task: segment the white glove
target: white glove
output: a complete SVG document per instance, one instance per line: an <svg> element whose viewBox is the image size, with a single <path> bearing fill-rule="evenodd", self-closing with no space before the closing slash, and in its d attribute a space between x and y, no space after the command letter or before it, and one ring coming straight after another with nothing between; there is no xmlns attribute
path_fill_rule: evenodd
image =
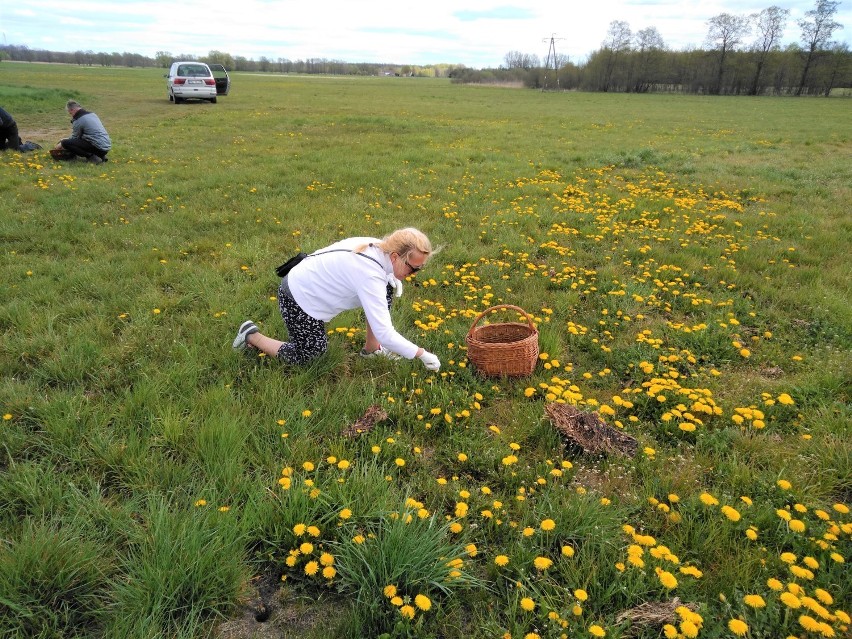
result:
<svg viewBox="0 0 852 639"><path fill-rule="evenodd" d="M395 291L395 297L400 298L403 293L403 282L399 280L392 276L391 275L391 280L390 284L394 287Z"/></svg>
<svg viewBox="0 0 852 639"><path fill-rule="evenodd" d="M436 371L440 370L441 364L439 358L435 355L425 350L424 351L419 357L419 358L423 363L426 369L432 371Z"/></svg>

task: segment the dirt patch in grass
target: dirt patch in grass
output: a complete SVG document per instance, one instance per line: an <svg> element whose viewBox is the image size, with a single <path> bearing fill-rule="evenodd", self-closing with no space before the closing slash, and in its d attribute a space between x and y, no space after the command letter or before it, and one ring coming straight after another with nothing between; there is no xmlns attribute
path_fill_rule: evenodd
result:
<svg viewBox="0 0 852 639"><path fill-rule="evenodd" d="M339 602L298 593L281 582L277 573L267 573L256 578L252 581L248 595L238 609L235 617L218 625L213 636L217 639L282 639L338 636L338 628L342 620L344 607Z"/></svg>

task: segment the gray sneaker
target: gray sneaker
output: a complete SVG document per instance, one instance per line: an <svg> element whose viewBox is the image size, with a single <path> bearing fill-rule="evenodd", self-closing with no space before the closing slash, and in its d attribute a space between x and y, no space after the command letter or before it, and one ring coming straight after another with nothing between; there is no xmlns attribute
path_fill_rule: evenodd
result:
<svg viewBox="0 0 852 639"><path fill-rule="evenodd" d="M88 157L88 161L89 163L98 164L102 164L104 160L99 156L95 154L93 154Z"/></svg>
<svg viewBox="0 0 852 639"><path fill-rule="evenodd" d="M241 324L232 345L234 350L245 350L248 345L246 340L249 335L260 332L258 328L250 319Z"/></svg>

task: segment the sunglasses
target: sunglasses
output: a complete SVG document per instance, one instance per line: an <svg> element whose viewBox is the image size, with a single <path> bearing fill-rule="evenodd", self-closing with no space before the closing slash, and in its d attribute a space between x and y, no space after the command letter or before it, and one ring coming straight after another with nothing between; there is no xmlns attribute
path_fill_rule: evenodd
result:
<svg viewBox="0 0 852 639"><path fill-rule="evenodd" d="M419 266L414 266L410 264L407 258L403 258L403 260L404 264L408 267L412 274L416 273L422 269L425 265L426 264Z"/></svg>

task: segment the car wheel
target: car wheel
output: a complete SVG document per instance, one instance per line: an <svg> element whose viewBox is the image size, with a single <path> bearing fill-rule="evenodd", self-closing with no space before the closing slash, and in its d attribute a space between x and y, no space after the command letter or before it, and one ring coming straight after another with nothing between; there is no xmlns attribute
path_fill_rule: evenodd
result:
<svg viewBox="0 0 852 639"><path fill-rule="evenodd" d="M171 93L169 91L168 95L168 98L169 102L173 102L174 99Z"/></svg>
<svg viewBox="0 0 852 639"><path fill-rule="evenodd" d="M173 96L173 98L174 104L178 104L184 101L184 99L176 96Z"/></svg>
<svg viewBox="0 0 852 639"><path fill-rule="evenodd" d="M214 97L210 99L210 102L214 104L217 103L217 99L218 98Z"/></svg>

